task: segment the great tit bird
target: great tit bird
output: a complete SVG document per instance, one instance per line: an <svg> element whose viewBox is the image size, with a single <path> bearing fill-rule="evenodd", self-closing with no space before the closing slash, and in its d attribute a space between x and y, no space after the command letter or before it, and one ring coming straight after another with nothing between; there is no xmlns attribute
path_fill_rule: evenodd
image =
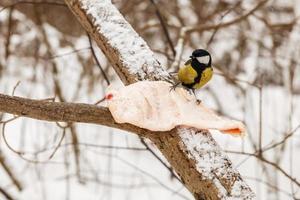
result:
<svg viewBox="0 0 300 200"><path fill-rule="evenodd" d="M197 49L195 50L194 50L188 61L179 69L178 74L178 78L182 86L192 90L194 92L195 89L198 89L202 87L212 78L213 74L213 69L211 65L212 61L210 53L203 49Z"/></svg>

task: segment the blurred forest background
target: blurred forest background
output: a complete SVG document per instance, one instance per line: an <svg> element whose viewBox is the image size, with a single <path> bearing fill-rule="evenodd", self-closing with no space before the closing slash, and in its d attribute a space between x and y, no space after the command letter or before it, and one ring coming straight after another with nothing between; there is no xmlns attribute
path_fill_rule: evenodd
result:
<svg viewBox="0 0 300 200"><path fill-rule="evenodd" d="M228 154L235 166L257 195L257 199L300 199L300 163L299 159L300 143L300 2L296 0L158 0L114 0L113 2L134 28L148 43L161 63L171 72L176 72L179 66L187 60L193 49L200 48L208 49L212 55L215 74L212 81L204 88L198 92L198 96L204 103L223 115L243 121L247 126L248 135L244 139L213 133L216 140ZM100 126L85 124L77 124L51 123L24 118L19 118L0 112L0 199L101 199L105 200L120 199L194 199L178 180L172 176L172 170L157 150L134 135ZM55 101L94 103L102 99L108 84L120 81L105 57L92 41L62 0L34 0L28 1L0 0L0 93L38 99L55 98Z"/></svg>

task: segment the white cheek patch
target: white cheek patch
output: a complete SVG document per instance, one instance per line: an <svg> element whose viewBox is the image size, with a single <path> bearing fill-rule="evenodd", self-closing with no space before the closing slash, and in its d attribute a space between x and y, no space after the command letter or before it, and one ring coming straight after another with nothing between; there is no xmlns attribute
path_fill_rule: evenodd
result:
<svg viewBox="0 0 300 200"><path fill-rule="evenodd" d="M196 57L196 58L200 63L207 64L209 63L209 56L203 56L201 57Z"/></svg>

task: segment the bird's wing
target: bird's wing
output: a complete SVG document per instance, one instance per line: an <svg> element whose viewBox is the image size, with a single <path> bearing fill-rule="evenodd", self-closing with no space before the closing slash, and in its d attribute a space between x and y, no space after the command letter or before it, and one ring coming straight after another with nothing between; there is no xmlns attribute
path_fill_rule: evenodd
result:
<svg viewBox="0 0 300 200"><path fill-rule="evenodd" d="M178 73L178 78L182 83L186 84L190 84L194 83L194 81L197 76L197 72L195 71L191 65L192 64L189 64L185 65L181 68L180 69Z"/></svg>

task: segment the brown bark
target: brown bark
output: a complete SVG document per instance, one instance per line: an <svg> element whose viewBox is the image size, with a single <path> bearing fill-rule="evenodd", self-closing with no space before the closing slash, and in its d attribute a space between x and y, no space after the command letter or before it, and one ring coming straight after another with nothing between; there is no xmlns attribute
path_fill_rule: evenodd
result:
<svg viewBox="0 0 300 200"><path fill-rule="evenodd" d="M112 115L106 107L97 106L88 104L76 103L54 102L49 102L42 100L35 100L18 97L16 97L0 94L0 112L13 114L16 115L35 119L42 120L57 122L74 122L87 123L98 124L120 129L136 133L141 135L145 135L145 130L141 129L129 124L119 124L114 121Z"/></svg>

